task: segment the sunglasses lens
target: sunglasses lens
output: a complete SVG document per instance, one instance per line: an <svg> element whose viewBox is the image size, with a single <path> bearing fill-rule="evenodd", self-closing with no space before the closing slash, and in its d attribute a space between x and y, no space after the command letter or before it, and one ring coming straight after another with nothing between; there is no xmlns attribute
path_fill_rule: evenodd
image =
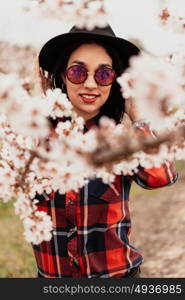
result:
<svg viewBox="0 0 185 300"><path fill-rule="evenodd" d="M106 86L112 84L115 78L115 72L110 68L101 68L96 71L95 76L96 81L99 85Z"/></svg>
<svg viewBox="0 0 185 300"><path fill-rule="evenodd" d="M81 83L85 81L87 77L87 73L86 69L81 66L75 65L76 66L71 66L71 67L67 69L66 73L67 77L72 83L77 84Z"/></svg>

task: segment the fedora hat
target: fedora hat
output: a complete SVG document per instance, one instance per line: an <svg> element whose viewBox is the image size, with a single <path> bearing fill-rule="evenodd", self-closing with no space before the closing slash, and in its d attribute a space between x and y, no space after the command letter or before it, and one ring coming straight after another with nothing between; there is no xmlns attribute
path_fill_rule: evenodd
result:
<svg viewBox="0 0 185 300"><path fill-rule="evenodd" d="M108 43L116 49L120 55L120 57L123 61L124 65L129 63L129 58L134 55L137 55L140 51L138 47L131 42L125 39L117 37L110 26L110 25L105 26L107 27L101 28L96 27L92 30L80 29L75 26L73 26L69 32L54 37L44 44L39 54L39 61L40 67L44 70L49 71L47 72L52 73L53 67L60 55L62 49L68 46L80 41L85 42L92 41L99 42L97 41Z"/></svg>

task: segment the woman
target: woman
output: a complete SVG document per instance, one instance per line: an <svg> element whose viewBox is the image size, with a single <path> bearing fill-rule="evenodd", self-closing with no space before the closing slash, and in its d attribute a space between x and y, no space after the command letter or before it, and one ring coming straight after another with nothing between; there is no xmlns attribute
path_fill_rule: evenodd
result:
<svg viewBox="0 0 185 300"><path fill-rule="evenodd" d="M38 209L46 211L52 218L54 230L52 240L33 247L38 267L38 276L51 278L58 277L83 277L90 278L99 277L103 278L114 277L138 277L140 268L143 258L138 250L129 244L130 220L128 201L132 179L141 186L149 189L162 187L175 182L177 175L173 165L166 161L160 168L144 169L140 167L138 173L133 176L116 176L113 189L99 179L93 179L76 193L71 191L63 195L57 193L51 195L49 202L42 196L38 197L39 201ZM60 88L67 93L69 99L73 105L76 112L85 119L84 133L94 125L98 125L99 118L104 115L114 119L118 123L122 122L123 114L127 112L138 131L144 134L152 134L149 126L140 120L136 105L128 103L122 98L119 86L115 79L128 67L130 56L139 54L139 49L129 41L116 37L109 25L102 29L96 28L92 31L80 30L75 27L68 33L53 38L44 45L39 55L39 63L45 75L47 71L51 86Z"/></svg>

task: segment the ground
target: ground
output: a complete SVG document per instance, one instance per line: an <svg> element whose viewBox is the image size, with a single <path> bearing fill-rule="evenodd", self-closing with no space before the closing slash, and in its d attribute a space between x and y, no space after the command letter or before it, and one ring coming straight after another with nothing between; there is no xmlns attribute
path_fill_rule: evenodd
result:
<svg viewBox="0 0 185 300"><path fill-rule="evenodd" d="M167 278L185 277L185 238L184 240L185 232L185 197L184 193L185 179L181 171L178 181L173 185L160 189L155 192L147 191L143 193L133 196L130 203L132 219L132 227L131 240L133 245L139 249L144 257L144 261L142 265L142 272L141 277L154 277Z"/></svg>

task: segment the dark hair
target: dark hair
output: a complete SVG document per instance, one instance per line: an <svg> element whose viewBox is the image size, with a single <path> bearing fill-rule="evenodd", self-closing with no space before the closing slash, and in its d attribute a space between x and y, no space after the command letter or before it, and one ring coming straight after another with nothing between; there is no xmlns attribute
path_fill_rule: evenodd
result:
<svg viewBox="0 0 185 300"><path fill-rule="evenodd" d="M90 44L94 43L101 46L105 49L112 59L113 63L113 68L115 71L117 76L120 76L127 67L129 62L125 60L124 66L123 64L123 60L121 59L119 54L111 45L100 40L92 40L87 40L81 41L68 45L65 49L61 50L60 55L56 61L56 63L53 68L52 88L60 88L64 85L63 81L61 77L61 73L65 71L67 66L68 61L72 53L83 44ZM120 86L116 80L112 85L110 94L107 100L104 105L100 109L98 116L99 118L104 115L115 120L116 124L120 123L123 117L125 109L125 101L120 90Z"/></svg>

